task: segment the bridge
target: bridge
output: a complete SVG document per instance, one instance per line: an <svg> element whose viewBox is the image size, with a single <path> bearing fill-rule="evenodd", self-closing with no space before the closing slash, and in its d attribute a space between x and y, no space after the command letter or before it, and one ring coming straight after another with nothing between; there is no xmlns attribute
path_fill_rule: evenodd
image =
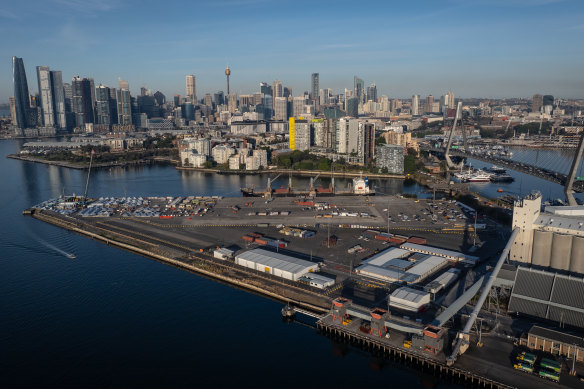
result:
<svg viewBox="0 0 584 389"><path fill-rule="evenodd" d="M450 170L462 165L462 162L457 166L450 157L455 156L463 158L472 158L499 165L509 169L518 171L538 177L563 186L568 204L572 206L578 205L573 195L576 191L580 193L584 192L584 177L577 177L577 173L581 166L582 159L584 152L584 130L579 136L579 140L573 156L571 166L567 174L545 167L537 166L513 160L510 158L497 155L487 154L478 154L469 152L469 147L462 116L462 105L459 101L454 121L444 148L421 147L426 151L443 154ZM463 139L464 149L453 148L452 146L455 130L459 120Z"/></svg>

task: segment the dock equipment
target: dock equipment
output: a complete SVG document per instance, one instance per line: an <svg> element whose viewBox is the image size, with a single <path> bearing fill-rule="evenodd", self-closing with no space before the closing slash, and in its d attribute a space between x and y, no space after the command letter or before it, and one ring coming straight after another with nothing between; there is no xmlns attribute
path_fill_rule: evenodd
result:
<svg viewBox="0 0 584 389"><path fill-rule="evenodd" d="M371 316L371 321L370 334L374 334L380 337L385 336L387 332L387 328L384 322L389 319L389 313L385 310L380 308L376 308L370 312Z"/></svg>
<svg viewBox="0 0 584 389"><path fill-rule="evenodd" d="M490 292L492 286L505 260L509 254L512 245L519 231L519 227L515 227L495 267L489 276L486 282L482 292L463 330L457 334L457 339L451 355L447 359L447 365L453 365L459 355L463 353L468 349L470 342L470 332L486 299Z"/></svg>

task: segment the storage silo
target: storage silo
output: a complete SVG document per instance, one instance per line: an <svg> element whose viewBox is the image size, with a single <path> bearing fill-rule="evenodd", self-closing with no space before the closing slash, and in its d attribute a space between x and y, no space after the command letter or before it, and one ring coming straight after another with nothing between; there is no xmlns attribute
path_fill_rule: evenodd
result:
<svg viewBox="0 0 584 389"><path fill-rule="evenodd" d="M570 263L570 259L572 244L572 235L567 235L554 233L553 235L551 257L550 267L554 269L563 270L569 270Z"/></svg>
<svg viewBox="0 0 584 389"><path fill-rule="evenodd" d="M548 267L550 266L550 260L551 256L552 244L553 233L548 231L543 231L535 230L533 238L532 264L537 266Z"/></svg>
<svg viewBox="0 0 584 389"><path fill-rule="evenodd" d="M570 265L570 271L577 273L584 274L584 237L574 236L572 242L571 256Z"/></svg>

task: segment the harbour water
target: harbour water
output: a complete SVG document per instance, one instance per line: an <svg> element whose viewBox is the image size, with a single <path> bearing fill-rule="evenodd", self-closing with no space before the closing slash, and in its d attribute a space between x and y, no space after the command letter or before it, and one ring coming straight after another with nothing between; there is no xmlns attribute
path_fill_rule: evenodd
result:
<svg viewBox="0 0 584 389"><path fill-rule="evenodd" d="M63 193L83 193L86 175L81 171L8 159L5 155L19 151L22 141L0 141L0 164L2 215L0 227L0 308L0 387L72 386L79 387L173 386L178 387L287 387L310 386L357 387L381 385L446 388L455 386L402 366L381 360L362 350L336 343L300 323L283 323L280 317L282 304L88 239L21 215L22 209ZM159 165L97 170L91 173L90 196L222 195L237 196L241 186L265 186L267 176L231 176L179 171L170 166ZM524 193L537 189L560 196L561 188L540 179L516 176L515 187L520 184ZM372 183L383 193L416 193L421 190L416 184L406 185L400 179ZM293 186L306 187L308 178L293 178ZM497 188L494 184L478 189L486 193ZM273 186L286 185L288 178L283 176ZM325 176L321 185L329 185Z"/></svg>
<svg viewBox="0 0 584 389"><path fill-rule="evenodd" d="M255 387L333 386L338 387L387 385L446 388L454 386L400 365L379 359L362 350L333 342L305 325L281 322L280 313L282 304L77 235L21 215L24 208L65 192L82 192L86 175L81 171L8 159L4 156L18 151L21 141L0 141L0 176L3 182L0 198L2 205L0 272L0 387ZM178 171L170 165L92 171L90 195L157 195L212 194L235 195L242 184L265 185L265 177L237 177ZM397 181L386 187L401 191L403 182ZM68 258L64 253L75 253L76 259Z"/></svg>

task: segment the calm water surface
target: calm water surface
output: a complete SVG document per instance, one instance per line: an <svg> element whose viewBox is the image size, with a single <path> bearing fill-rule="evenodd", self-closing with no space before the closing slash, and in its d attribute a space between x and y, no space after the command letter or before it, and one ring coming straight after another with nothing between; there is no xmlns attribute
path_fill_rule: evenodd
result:
<svg viewBox="0 0 584 389"><path fill-rule="evenodd" d="M313 329L297 323L284 324L280 318L281 304L100 243L21 215L24 208L63 193L82 193L86 175L80 171L6 159L4 155L18 151L21 141L0 141L0 163L2 218L0 232L0 387L231 387L358 387L377 386L446 388L453 386L404 367L376 359L364 351L336 344ZM139 196L160 195L237 194L240 186L265 186L265 177L220 176L177 171L169 165L94 171L89 195ZM417 191L417 186L403 187L402 181L391 181L382 187L387 192ZM65 257L61 251L76 253L74 261ZM294 181L300 186L305 179Z"/></svg>

